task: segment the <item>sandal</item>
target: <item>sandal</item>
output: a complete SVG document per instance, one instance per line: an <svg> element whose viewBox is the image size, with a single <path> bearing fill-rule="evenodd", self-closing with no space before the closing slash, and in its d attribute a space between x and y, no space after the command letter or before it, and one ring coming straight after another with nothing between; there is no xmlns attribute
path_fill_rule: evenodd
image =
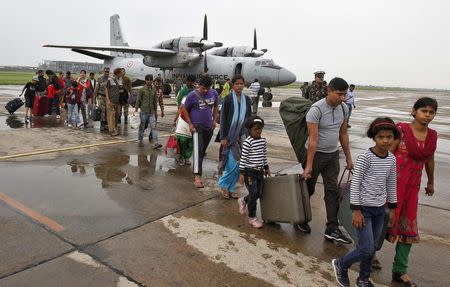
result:
<svg viewBox="0 0 450 287"><path fill-rule="evenodd" d="M196 178L195 177L194 182L195 187L200 188L204 188L204 184L202 182L200 178Z"/></svg>
<svg viewBox="0 0 450 287"><path fill-rule="evenodd" d="M401 278L404 274L397 273L393 273L392 275L392 279L397 282L402 283L402 286L405 287L416 287L418 286L415 282L411 281L413 280L405 281Z"/></svg>
<svg viewBox="0 0 450 287"><path fill-rule="evenodd" d="M382 269L382 265L380 261L376 258L374 258L372 262L372 268L375 269L379 270Z"/></svg>
<svg viewBox="0 0 450 287"><path fill-rule="evenodd" d="M221 189L221 193L223 197L223 198L227 199L231 198L230 197L228 190L224 188Z"/></svg>
<svg viewBox="0 0 450 287"><path fill-rule="evenodd" d="M239 195L235 192L229 192L230 197L234 199L239 199Z"/></svg>

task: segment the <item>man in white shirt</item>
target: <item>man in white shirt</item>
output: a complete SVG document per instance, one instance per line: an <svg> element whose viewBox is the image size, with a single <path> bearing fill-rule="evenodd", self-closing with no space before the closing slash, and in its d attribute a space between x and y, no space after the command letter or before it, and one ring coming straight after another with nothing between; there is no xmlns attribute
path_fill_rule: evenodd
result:
<svg viewBox="0 0 450 287"><path fill-rule="evenodd" d="M252 96L251 94L250 97L252 101L252 115L257 115L257 111L259 102L259 97L258 93L260 89L260 84L258 81L258 79L255 79L253 83L251 84L249 88L252 92Z"/></svg>
<svg viewBox="0 0 450 287"><path fill-rule="evenodd" d="M355 86L356 85L352 84L349 86L349 90L348 90L346 95L345 102L349 109L349 112L348 121L349 123L349 121L353 108L355 108L355 91L354 93ZM349 128L351 127L348 123L347 125L347 127Z"/></svg>

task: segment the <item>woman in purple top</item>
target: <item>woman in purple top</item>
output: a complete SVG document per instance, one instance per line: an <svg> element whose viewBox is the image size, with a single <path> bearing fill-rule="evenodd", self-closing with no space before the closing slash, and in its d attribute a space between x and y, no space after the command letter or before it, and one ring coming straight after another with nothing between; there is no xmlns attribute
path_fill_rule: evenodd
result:
<svg viewBox="0 0 450 287"><path fill-rule="evenodd" d="M199 79L199 84L198 88L187 95L183 108L183 112L190 129L193 134L193 160L194 184L198 189L204 187L201 179L203 158L216 126L216 121L218 113L218 94L214 89L210 89L212 84L212 80L209 76L205 75Z"/></svg>

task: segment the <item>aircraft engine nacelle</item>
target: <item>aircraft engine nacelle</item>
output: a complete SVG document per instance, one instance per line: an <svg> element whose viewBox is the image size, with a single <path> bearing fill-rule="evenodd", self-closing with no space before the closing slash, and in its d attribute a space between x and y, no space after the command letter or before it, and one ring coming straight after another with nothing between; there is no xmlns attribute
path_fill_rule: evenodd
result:
<svg viewBox="0 0 450 287"><path fill-rule="evenodd" d="M260 57L264 55L267 50L268 49L263 49L259 50L249 46L237 46L233 47L227 47L218 49L212 52L212 54L219 56L228 57Z"/></svg>
<svg viewBox="0 0 450 287"><path fill-rule="evenodd" d="M164 68L182 68L188 66L192 62L197 60L201 56L196 53L188 53L180 52L175 55L167 57L159 57L145 56L143 60L144 65L151 67Z"/></svg>

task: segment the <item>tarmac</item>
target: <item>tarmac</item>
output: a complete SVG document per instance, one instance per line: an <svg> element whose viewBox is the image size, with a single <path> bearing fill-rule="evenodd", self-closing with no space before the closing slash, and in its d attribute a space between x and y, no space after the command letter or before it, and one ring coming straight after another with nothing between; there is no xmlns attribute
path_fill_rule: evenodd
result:
<svg viewBox="0 0 450 287"><path fill-rule="evenodd" d="M207 151L205 167L206 188L197 190L192 183L192 174L189 166L180 166L146 141L144 147L138 147L136 130L121 124L121 136L113 138L99 132L98 125L88 129L71 129L64 127L64 121L53 118L35 117L31 124L25 124L23 107L11 117L6 114L3 105L20 92L21 86L0 86L0 243L0 286L278 286L337 286L330 261L348 251L353 246L330 243L323 238L326 217L323 199L323 185L319 183L311 200L313 217L311 234L303 234L287 223L269 224L258 230L249 226L245 217L239 215L236 200L224 200L219 194L217 184L217 166L218 144L212 141ZM420 194L419 221L422 242L412 248L409 273L419 286L442 286L450 283L450 232L448 228L450 217L450 195L447 188L450 184L450 92L406 92L356 91L356 107L351 118L350 141L354 162L359 153L371 146L371 141L364 134L369 122L378 116L389 116L396 120L410 120L410 110L415 100L421 96L434 96L440 104L438 114L430 126L439 132L438 149L436 153L435 196L427 198L424 191ZM268 140L269 162L272 172L301 173L278 113L279 102L288 97L301 95L297 89L273 89L274 97L272 107L260 108L259 113L267 122L263 134ZM391 268L395 245L385 242L378 256L384 268L372 272L372 278L377 286L401 286L391 282ZM166 116L158 120L160 142L166 143L176 109L173 99L166 99ZM357 279L357 264L350 273L351 281ZM240 187L239 192L244 194L245 188ZM345 159L341 156L342 167Z"/></svg>

